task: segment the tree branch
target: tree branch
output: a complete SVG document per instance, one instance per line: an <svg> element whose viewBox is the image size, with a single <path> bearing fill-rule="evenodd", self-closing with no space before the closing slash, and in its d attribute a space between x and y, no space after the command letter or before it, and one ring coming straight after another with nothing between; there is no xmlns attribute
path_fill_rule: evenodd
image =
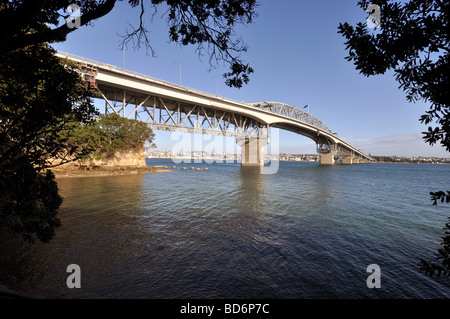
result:
<svg viewBox="0 0 450 319"><path fill-rule="evenodd" d="M38 31L31 33L27 33L17 34L11 37L6 37L0 44L0 52L3 53L13 51L28 46L46 42L51 43L65 41L67 34L68 34L76 30L76 28L70 28L66 23L61 26L54 29L46 26L42 31ZM85 25L92 21L97 19L109 13L114 7L117 0L106 0L104 3L100 4L93 9L83 14L80 18L80 22L81 26ZM46 1L35 1L41 5L45 5ZM33 5L34 11L37 9L37 5ZM31 0L26 3L33 3L33 1ZM38 7L40 11L43 7ZM17 11L15 13L17 16Z"/></svg>

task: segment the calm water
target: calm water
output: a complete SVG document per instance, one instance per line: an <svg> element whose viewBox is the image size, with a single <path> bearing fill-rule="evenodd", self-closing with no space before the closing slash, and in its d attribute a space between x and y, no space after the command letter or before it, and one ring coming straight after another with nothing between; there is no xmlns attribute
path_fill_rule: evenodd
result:
<svg viewBox="0 0 450 319"><path fill-rule="evenodd" d="M432 259L443 235L443 227L450 213L449 205L431 206L429 191L447 190L450 179L450 165L420 165L382 164L324 167L314 163L280 163L279 172L273 175L260 175L257 169L245 169L236 164L187 164L187 166L208 167L207 171L180 170L181 165L172 173L108 177L60 178L58 182L64 203L59 216L63 224L52 243L25 245L19 241L3 242L1 246L0 269L0 285L39 296L70 298L450 298L450 279L429 278L418 271L419 258ZM69 289L66 285L68 264L78 264L81 269L81 289ZM381 267L381 289L368 289L366 267L375 263ZM171 161L151 160L148 165L173 165Z"/></svg>

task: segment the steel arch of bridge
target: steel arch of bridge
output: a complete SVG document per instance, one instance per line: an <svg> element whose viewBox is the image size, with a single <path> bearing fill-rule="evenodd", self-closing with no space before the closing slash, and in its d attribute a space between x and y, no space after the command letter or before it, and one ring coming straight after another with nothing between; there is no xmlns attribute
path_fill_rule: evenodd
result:
<svg viewBox="0 0 450 319"><path fill-rule="evenodd" d="M260 102L248 103L250 105L264 109L274 113L286 116L291 118L296 119L309 124L324 131L331 133L332 131L320 120L308 113L294 106L290 105L280 102L269 102L263 101L265 102Z"/></svg>

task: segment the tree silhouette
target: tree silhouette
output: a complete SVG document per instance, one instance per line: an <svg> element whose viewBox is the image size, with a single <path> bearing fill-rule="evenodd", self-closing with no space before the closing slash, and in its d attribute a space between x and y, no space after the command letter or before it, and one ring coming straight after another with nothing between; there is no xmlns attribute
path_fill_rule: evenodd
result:
<svg viewBox="0 0 450 319"><path fill-rule="evenodd" d="M130 6L140 11L139 20L136 26L124 36L122 46L131 41L137 49L143 44L147 51L153 52L153 48L148 36L149 31L145 25L145 17L152 17L158 7L167 6L166 16L169 29L169 39L181 45L195 45L199 55L210 54L209 62L213 68L220 60L230 66L230 71L223 74L227 86L240 88L243 84L248 82L253 69L240 58L240 54L247 51L247 47L241 38L236 38L234 29L237 24L250 24L255 17L257 4L256 0L218 0L214 1L190 0L127 0ZM61 24L61 20L65 21L70 17L66 10L69 5L77 5L80 10L80 28L110 13L118 0L105 0L101 1L85 0L27 0L23 1L15 0L0 0L0 54L16 50L31 45L43 43L52 43L65 41L68 34L78 29L67 23Z"/></svg>
<svg viewBox="0 0 450 319"><path fill-rule="evenodd" d="M88 97L88 87L81 79L74 65L66 64L54 55L55 51L43 43L4 54L0 60L0 226L6 225L8 229L22 234L25 240L32 241L37 238L44 242L50 241L60 223L56 216L58 209L62 202L52 172L42 174L43 170L51 166L53 161L58 159L62 163L75 159L83 155L87 151L67 146L65 142L66 138L59 133L69 127L72 122L89 123L96 112Z"/></svg>
<svg viewBox="0 0 450 319"><path fill-rule="evenodd" d="M422 133L425 142L431 145L439 143L450 152L450 73L449 40L450 1L434 0L413 0L401 3L388 0L379 0L375 2L380 8L380 24L378 28L372 30L362 23L352 26L347 23L340 24L337 32L343 35L348 53L347 60L352 61L363 76L370 76L382 74L389 70L393 70L401 89L405 91L407 99L411 102L422 101L430 104L430 108L419 120L426 125L435 124L428 127L428 131ZM449 249L450 235L447 231L442 247L438 252L438 259L442 259L441 265L421 261L421 269L431 276L436 270L438 274L449 275ZM448 202L448 192L439 191L430 193L434 205L439 200ZM365 11L372 4L368 1L360 1L356 4Z"/></svg>
<svg viewBox="0 0 450 319"><path fill-rule="evenodd" d="M62 202L52 173L43 171L54 165L57 158L59 164L85 156L96 147L80 147L69 138L79 123L89 124L98 113L89 98L89 88L81 79L74 64L56 58L49 44L65 41L68 34L77 30L78 24L75 28L67 11L68 5L76 5L80 8L79 27L83 27L111 12L118 0L0 0L0 197L0 230L8 229L21 234L27 242L38 239L44 242L51 240L60 224L57 213ZM169 27L169 39L182 45L196 45L199 54L210 53L209 61L212 66L220 61L230 65L230 71L224 74L228 86L240 87L248 81L253 69L239 57L247 48L240 38L236 39L234 29L237 24L247 24L253 21L257 4L255 0L211 1L187 0L128 0L128 4L140 11L139 25L123 37L123 46L131 40L138 49L141 45L153 51L143 19L149 8L157 9L162 6L168 8L166 15ZM140 130L143 136L149 132Z"/></svg>

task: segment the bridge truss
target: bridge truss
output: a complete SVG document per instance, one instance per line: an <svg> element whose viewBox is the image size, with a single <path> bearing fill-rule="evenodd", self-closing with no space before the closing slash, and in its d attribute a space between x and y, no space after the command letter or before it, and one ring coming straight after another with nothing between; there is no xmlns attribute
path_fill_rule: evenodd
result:
<svg viewBox="0 0 450 319"><path fill-rule="evenodd" d="M105 89L100 84L95 88L99 94L105 101L105 114L114 113L127 118L132 118L146 122L152 129L167 131L179 131L197 134L216 135L239 138L246 137L262 137L268 135L268 126L242 114L214 109L208 109L203 106L153 95L138 95L130 93L125 90L111 90Z"/></svg>
<svg viewBox="0 0 450 319"><path fill-rule="evenodd" d="M208 93L185 87L114 66L59 51L58 55L63 59L70 59L77 62L80 66L80 74L86 81L92 89L94 97L101 98L105 101L104 114L114 113L127 118L132 118L146 122L152 129L168 131L178 131L197 134L218 135L240 139L244 138L245 143L253 143L252 140L262 141L267 140L262 145L269 142L269 128L282 128L309 137L317 143L317 152L330 163L334 162L334 156L353 159L373 161L373 159L339 138L320 120L308 113L294 106L278 102L271 102L241 103ZM257 146L258 152L265 146ZM145 86L151 89L144 89Z"/></svg>

